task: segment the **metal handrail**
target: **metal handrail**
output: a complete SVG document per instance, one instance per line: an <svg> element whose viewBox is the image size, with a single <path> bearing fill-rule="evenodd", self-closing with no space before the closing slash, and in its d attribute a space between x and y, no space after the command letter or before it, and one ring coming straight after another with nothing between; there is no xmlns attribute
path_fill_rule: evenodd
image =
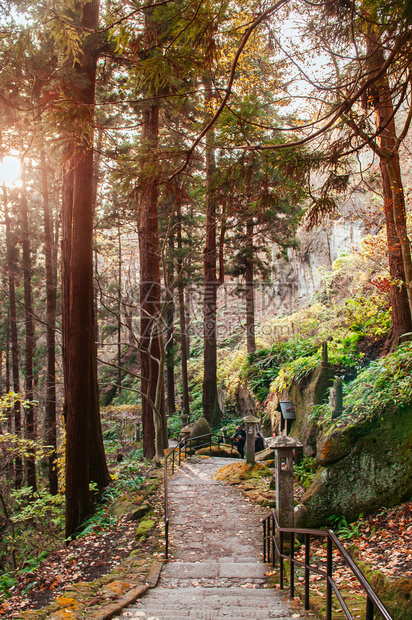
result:
<svg viewBox="0 0 412 620"><path fill-rule="evenodd" d="M348 620L354 620L333 577L332 571L333 567L333 548L336 548L345 562L357 579L367 595L366 601L365 620L373 620L375 610L380 614L384 620L394 620L378 596L332 530L305 529L280 527L276 513L273 509L262 521L263 525L263 556L264 562L271 562L274 567L276 558L279 558L279 568L280 588L283 589L284 573L283 561L287 559L290 563L290 596L294 598L294 573L295 565L304 568L304 581L305 589L304 600L305 610L309 610L309 573L313 572L326 580L326 620L332 620L332 591L334 592ZM326 572L310 564L310 537L327 538L327 555ZM295 534L303 535L305 543L305 562L295 559L294 554ZM290 551L289 555L284 552L284 534L290 534ZM278 531L278 539L275 535Z"/></svg>
<svg viewBox="0 0 412 620"><path fill-rule="evenodd" d="M211 449L213 442L213 436L211 432L203 435L191 438L186 438L182 440L165 457L164 466L164 504L165 526L165 559L168 559L169 535L169 521L168 498L168 479L167 475L170 459L171 461L172 474L174 474L176 461L181 466L181 456L183 452L186 459L188 447L189 445L189 452L192 447L192 442L201 439L208 438L208 441L196 446L197 449L208 445ZM218 447L225 442L218 439L216 443ZM216 436L223 438L224 438L218 435Z"/></svg>

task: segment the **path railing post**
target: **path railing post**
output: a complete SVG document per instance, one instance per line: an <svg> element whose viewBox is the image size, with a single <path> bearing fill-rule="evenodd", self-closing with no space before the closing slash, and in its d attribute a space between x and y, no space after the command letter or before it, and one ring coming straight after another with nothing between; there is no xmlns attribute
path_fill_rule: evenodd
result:
<svg viewBox="0 0 412 620"><path fill-rule="evenodd" d="M374 606L372 601L368 595L366 605L366 616L365 620L373 620L374 612Z"/></svg>
<svg viewBox="0 0 412 620"><path fill-rule="evenodd" d="M332 573L332 542L329 536L327 538L327 562L326 593L326 620L332 620L332 587L331 583Z"/></svg>
<svg viewBox="0 0 412 620"><path fill-rule="evenodd" d="M295 534L291 532L290 537L290 597L294 599L295 586L294 582L295 570L294 556Z"/></svg>
<svg viewBox="0 0 412 620"><path fill-rule="evenodd" d="M310 552L310 534L305 534L305 602L305 610L309 610L310 607L309 602L309 574Z"/></svg>
<svg viewBox="0 0 412 620"><path fill-rule="evenodd" d="M266 553L267 543L267 524L268 526L267 520L264 520L263 523L263 562L265 563L269 561L267 557L267 551Z"/></svg>
<svg viewBox="0 0 412 620"><path fill-rule="evenodd" d="M279 567L280 585L280 589L282 589L283 591L284 585L283 587L284 574L283 555L284 551L283 546L283 532L280 531L279 534Z"/></svg>

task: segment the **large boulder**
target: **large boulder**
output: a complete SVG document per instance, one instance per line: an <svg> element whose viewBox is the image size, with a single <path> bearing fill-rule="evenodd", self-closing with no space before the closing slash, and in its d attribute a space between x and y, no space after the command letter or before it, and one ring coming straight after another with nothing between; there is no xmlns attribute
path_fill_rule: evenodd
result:
<svg viewBox="0 0 412 620"><path fill-rule="evenodd" d="M357 519L360 513L366 514L371 513L384 506L391 507L410 499L412 494L412 405L400 409L396 412L389 412L372 420L365 419L335 428L332 432L319 439L317 460L320 465L313 483L301 500L306 508L306 522L308 526L323 526L331 515L344 515L349 521Z"/></svg>
<svg viewBox="0 0 412 620"><path fill-rule="evenodd" d="M190 435L190 439L203 436L211 433L211 429L208 421L203 416L194 423ZM190 442L191 448L199 447L205 444L209 441L207 437L203 437L202 439L195 440Z"/></svg>

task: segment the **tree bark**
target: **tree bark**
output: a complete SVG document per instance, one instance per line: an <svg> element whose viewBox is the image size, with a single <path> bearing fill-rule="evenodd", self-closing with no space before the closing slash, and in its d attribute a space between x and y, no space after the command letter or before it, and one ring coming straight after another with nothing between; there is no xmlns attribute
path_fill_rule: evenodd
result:
<svg viewBox="0 0 412 620"><path fill-rule="evenodd" d="M120 225L118 222L118 296L117 319L118 324L117 329L117 355L118 375L117 379L118 387L118 394L120 394L121 388L122 375L121 364L122 359L121 342L121 319L122 297L122 253L121 236Z"/></svg>
<svg viewBox="0 0 412 620"><path fill-rule="evenodd" d="M173 255L174 249L174 238L173 233L170 233L168 242L169 246L169 255L167 263L167 290L166 327L166 360L167 382L167 410L169 415L173 415L176 411L175 398L175 385L174 362L174 305L173 292L170 287L172 286L174 271L174 259Z"/></svg>
<svg viewBox="0 0 412 620"><path fill-rule="evenodd" d="M370 97L375 112L376 126L380 130L378 155L380 159L387 238L389 267L391 278L392 337L396 344L401 335L412 331L411 313L412 309L412 266L409 240L407 235L405 205L399 159L399 144L397 138L391 92L387 74L375 82ZM384 52L378 36L370 30L366 35L367 47L370 68L372 72L379 70L384 62Z"/></svg>
<svg viewBox="0 0 412 620"><path fill-rule="evenodd" d="M8 209L8 200L6 187L4 183L3 188L5 219L6 235L7 264L9 285L10 330L11 336L11 346L12 368L13 390L15 394L19 394L20 390L19 371L19 354L17 324L15 284L16 274L16 249L14 239L12 238L11 227ZM23 461L21 456L16 456L15 461L15 488L20 490L23 480ZM16 400L14 404L14 431L17 436L21 438L21 408L20 401Z"/></svg>
<svg viewBox="0 0 412 620"><path fill-rule="evenodd" d="M183 410L186 416L190 416L190 408L188 384L188 370L187 366L188 354L188 341L185 301L183 277L182 237L181 208L179 204L177 215L177 229L178 259L177 263L178 271L178 291L179 313L180 337L181 362L182 380L182 390Z"/></svg>
<svg viewBox="0 0 412 620"><path fill-rule="evenodd" d="M22 224L23 241L22 245L23 249L23 268L25 323L26 330L25 339L25 397L28 402L25 408L26 428L26 439L34 444L35 438L35 423L33 397L33 363L35 340L32 301L32 293L31 280L32 268L27 196L25 182L25 175L23 171L23 184L21 198ZM36 472L34 447L28 447L26 460L27 484L35 491L36 489Z"/></svg>
<svg viewBox="0 0 412 620"><path fill-rule="evenodd" d="M215 171L215 164L214 151L212 146L213 140L213 128L208 132L208 143L206 151L206 233L204 255L204 371L202 400L203 410L203 415L209 422L213 426L218 424L221 417L221 412L218 401L217 390L217 290L219 284L216 275L217 247L216 240L216 202L213 189L213 178ZM210 80L204 79L205 93L205 102L212 101L213 95Z"/></svg>
<svg viewBox="0 0 412 620"><path fill-rule="evenodd" d="M63 327L66 421L66 537L73 537L81 524L91 511L89 483L92 478L101 487L108 483L109 478L104 456L98 404L97 371L96 349L94 339L93 292L93 257L92 253L93 239L93 121L95 94L97 51L94 41L88 37L83 44L82 54L76 67L79 78L76 102L84 125L84 133L81 141L73 140L72 160L68 163L65 177L63 201L62 263L63 281ZM96 30L98 24L99 0L92 0L82 5L81 24L85 31Z"/></svg>
<svg viewBox="0 0 412 620"><path fill-rule="evenodd" d="M49 490L50 494L56 495L58 491L57 458L56 404L55 336L56 322L56 283L53 272L53 251L52 220L50 211L48 185L46 160L44 148L40 151L41 165L43 209L45 256L46 280L47 331L46 335L47 341L47 364L46 387L45 418L45 433L44 442L50 452L48 459L48 468Z"/></svg>
<svg viewBox="0 0 412 620"><path fill-rule="evenodd" d="M143 442L143 449L145 458L152 458L155 454L163 456L164 451L163 438L164 398L158 397L163 390L162 380L163 374L161 348L161 296L158 218L157 204L158 200L158 178L152 171L148 174L150 159L157 150L159 123L159 107L156 103L147 105L143 112L142 137L147 159L143 166L142 175L146 175L140 203L138 225L139 235L140 281L141 332L140 338L142 410ZM155 425L156 427L156 448L155 445ZM156 402L160 408L156 411Z"/></svg>
<svg viewBox="0 0 412 620"><path fill-rule="evenodd" d="M254 226L253 217L248 217L246 225L246 238L247 250L245 270L246 292L246 314L247 336L247 350L248 354L254 353L256 348L255 335L255 315L254 292L254 250L253 246L254 234Z"/></svg>

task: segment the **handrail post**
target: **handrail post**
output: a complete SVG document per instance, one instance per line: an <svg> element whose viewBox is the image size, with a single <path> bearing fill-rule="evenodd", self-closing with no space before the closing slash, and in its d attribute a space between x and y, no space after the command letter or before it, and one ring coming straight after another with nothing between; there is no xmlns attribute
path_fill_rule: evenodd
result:
<svg viewBox="0 0 412 620"><path fill-rule="evenodd" d="M295 592L294 579L295 572L294 555L295 534L293 531L290 535L290 597L294 599L294 590Z"/></svg>
<svg viewBox="0 0 412 620"><path fill-rule="evenodd" d="M373 601L369 598L371 597L367 596L366 607L366 615L365 620L373 620L374 612L374 606Z"/></svg>
<svg viewBox="0 0 412 620"><path fill-rule="evenodd" d="M330 581L332 577L332 542L328 534L327 541L327 575L326 580L327 578L326 587L326 620L332 620L332 587Z"/></svg>
<svg viewBox="0 0 412 620"><path fill-rule="evenodd" d="M310 534L305 534L305 610L310 610L309 593L309 574L310 552Z"/></svg>
<svg viewBox="0 0 412 620"><path fill-rule="evenodd" d="M273 568L275 566L276 562L276 558L275 539L276 531L274 515L272 510L270 522L270 532L271 536L270 541L270 546L271 544L270 550Z"/></svg>
<svg viewBox="0 0 412 620"><path fill-rule="evenodd" d="M283 553L283 532L279 530L279 567L280 585L280 589L282 590L284 589L283 582L284 576Z"/></svg>
<svg viewBox="0 0 412 620"><path fill-rule="evenodd" d="M172 454L172 475L174 474L175 458L175 452L173 449Z"/></svg>
<svg viewBox="0 0 412 620"><path fill-rule="evenodd" d="M169 543L168 537L169 525L169 521L170 520L166 519L165 526L165 558L167 561L168 557L168 541Z"/></svg>
<svg viewBox="0 0 412 620"><path fill-rule="evenodd" d="M266 563L267 561L267 555L266 551L267 543L267 537L266 539L267 533L267 522L266 518L263 522L263 562Z"/></svg>

